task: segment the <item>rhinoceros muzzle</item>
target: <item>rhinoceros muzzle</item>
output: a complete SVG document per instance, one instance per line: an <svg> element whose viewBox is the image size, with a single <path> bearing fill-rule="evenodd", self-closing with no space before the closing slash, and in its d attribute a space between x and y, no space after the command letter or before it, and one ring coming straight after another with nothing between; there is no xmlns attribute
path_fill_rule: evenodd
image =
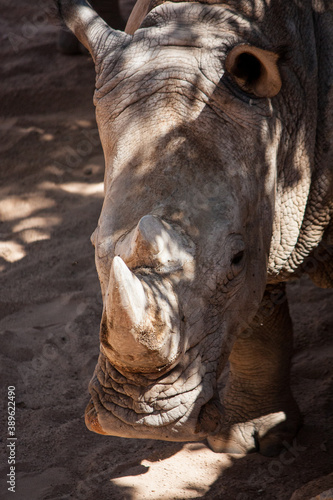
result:
<svg viewBox="0 0 333 500"><path fill-rule="evenodd" d="M108 283L104 296L104 308L101 326L101 355L90 388L92 399L86 410L86 423L89 429L102 434L172 440L199 440L215 429L220 415L213 404L208 403L214 392L215 374L206 372L198 344L190 347L185 328L183 308L187 308L186 292L195 275L195 245L177 224L171 224L156 215L147 215L142 217L136 227L122 236L113 246L113 257Z"/></svg>

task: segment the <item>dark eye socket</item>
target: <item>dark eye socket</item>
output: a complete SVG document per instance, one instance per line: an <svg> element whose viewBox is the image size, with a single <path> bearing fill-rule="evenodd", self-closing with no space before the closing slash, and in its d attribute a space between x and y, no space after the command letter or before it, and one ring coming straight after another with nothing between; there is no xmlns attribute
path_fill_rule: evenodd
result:
<svg viewBox="0 0 333 500"><path fill-rule="evenodd" d="M242 260L244 255L244 251L242 250L241 250L232 258L231 263L233 265L239 265Z"/></svg>

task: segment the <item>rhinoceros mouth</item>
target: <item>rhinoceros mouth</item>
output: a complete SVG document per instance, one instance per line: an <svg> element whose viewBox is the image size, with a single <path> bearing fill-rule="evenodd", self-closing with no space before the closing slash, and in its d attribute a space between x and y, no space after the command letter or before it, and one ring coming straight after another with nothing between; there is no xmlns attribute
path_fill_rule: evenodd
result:
<svg viewBox="0 0 333 500"><path fill-rule="evenodd" d="M91 398L85 412L85 422L89 430L101 434L132 438L139 438L158 439L172 441L198 441L204 439L213 429L205 427L202 423L203 410L209 401L213 398L214 374L207 371L197 352L190 352L185 355L181 363L173 368L169 373L154 381L146 379L143 386L143 378L135 374L127 378L115 369L102 353L94 375L89 387Z"/></svg>
<svg viewBox="0 0 333 500"><path fill-rule="evenodd" d="M98 420L98 415L95 408L93 401L91 399L87 406L85 412L85 423L88 429L96 433L106 435L108 434L102 429Z"/></svg>

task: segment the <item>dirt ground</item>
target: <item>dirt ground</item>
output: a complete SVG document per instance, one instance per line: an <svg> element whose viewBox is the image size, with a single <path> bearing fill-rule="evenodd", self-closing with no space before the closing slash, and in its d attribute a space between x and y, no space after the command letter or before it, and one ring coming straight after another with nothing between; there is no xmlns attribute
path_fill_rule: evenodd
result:
<svg viewBox="0 0 333 500"><path fill-rule="evenodd" d="M122 500L199 498L233 500L288 500L294 491L310 481L332 472L333 458L332 413L333 291L316 289L306 278L288 286L295 329L295 351L292 374L293 390L304 417L304 425L293 448L282 456L271 459L255 454L247 456L214 453L203 443L169 443L150 440L133 440L96 435L85 429L83 413L89 398L87 387L97 359L99 347L98 337L101 300L92 247L89 238L96 225L103 200L103 157L97 134L92 99L94 80L93 65L88 56L63 56L56 51L57 26L48 23L49 3L0 0L0 109L1 155L0 178L0 365L1 397L4 410L1 414L1 439L0 498L20 500ZM8 459L11 452L7 445L7 386L16 386L15 495L7 490ZM301 499L311 498L304 492Z"/></svg>

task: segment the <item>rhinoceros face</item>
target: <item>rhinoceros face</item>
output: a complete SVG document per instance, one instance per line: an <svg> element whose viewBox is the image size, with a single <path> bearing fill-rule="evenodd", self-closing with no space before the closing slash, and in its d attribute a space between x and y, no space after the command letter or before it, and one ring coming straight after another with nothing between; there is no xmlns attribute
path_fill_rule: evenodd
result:
<svg viewBox="0 0 333 500"><path fill-rule="evenodd" d="M272 228L277 150L279 130L270 98L280 90L280 80L275 54L255 47L249 26L226 7L195 4L164 4L154 9L133 37L112 31L85 6L72 14L74 7L68 7L67 21L94 55L97 71L95 99L98 124L106 161L104 206L93 239L104 304L100 338L101 353L90 387L92 400L86 411L86 423L91 430L111 435L172 440L200 440L215 430L219 420L216 392L217 379L230 353L233 343L256 313L265 288L267 264Z"/></svg>

